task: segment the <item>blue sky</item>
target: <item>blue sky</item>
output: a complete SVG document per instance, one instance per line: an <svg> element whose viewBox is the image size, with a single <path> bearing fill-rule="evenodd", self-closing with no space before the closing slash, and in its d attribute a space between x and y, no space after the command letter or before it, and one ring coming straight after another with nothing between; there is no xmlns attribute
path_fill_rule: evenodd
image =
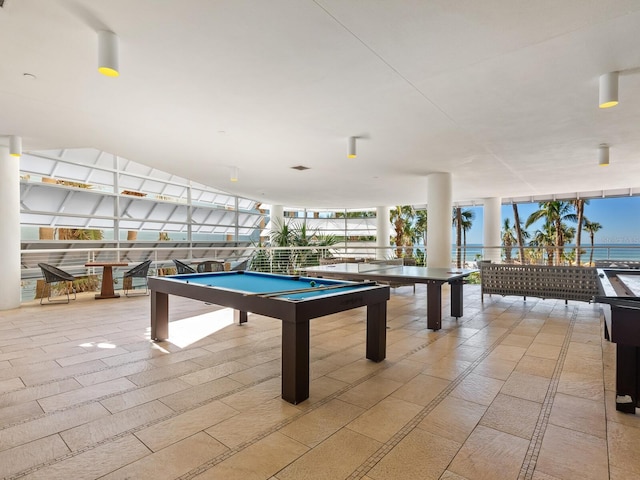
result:
<svg viewBox="0 0 640 480"><path fill-rule="evenodd" d="M590 221L600 223L603 228L595 234L595 244L612 244L629 243L640 244L640 197L621 197L618 198L590 199L585 208L585 215ZM483 244L483 206L465 208L474 212L475 216L472 227L467 234L467 244ZM518 210L521 221L525 222L529 215L538 209L538 203L519 203ZM513 225L513 210L511 205L502 205L502 219L509 217ZM539 225L534 223L528 230L532 234ZM589 243L588 234L583 233L583 242ZM451 240L455 241L455 231Z"/></svg>

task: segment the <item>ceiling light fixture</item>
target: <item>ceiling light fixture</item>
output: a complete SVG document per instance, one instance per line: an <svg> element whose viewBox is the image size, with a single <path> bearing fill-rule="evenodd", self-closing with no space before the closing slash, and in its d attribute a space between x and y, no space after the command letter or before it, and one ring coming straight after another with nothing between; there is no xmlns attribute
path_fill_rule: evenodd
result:
<svg viewBox="0 0 640 480"><path fill-rule="evenodd" d="M238 167L231 167L230 177L230 181L232 182L236 182L238 181L239 171Z"/></svg>
<svg viewBox="0 0 640 480"><path fill-rule="evenodd" d="M102 74L109 77L119 77L119 64L118 37L113 32L107 31L98 31L98 71Z"/></svg>
<svg viewBox="0 0 640 480"><path fill-rule="evenodd" d="M599 166L608 166L609 164L609 146L606 144L601 144L599 147L599 157L598 155L599 160L598 162Z"/></svg>
<svg viewBox="0 0 640 480"><path fill-rule="evenodd" d="M16 157L20 157L22 154L22 141L20 136L11 135L10 138L10 155Z"/></svg>
<svg viewBox="0 0 640 480"><path fill-rule="evenodd" d="M353 137L349 137L348 146L348 153L347 157L350 158L356 158L356 137L351 136Z"/></svg>
<svg viewBox="0 0 640 480"><path fill-rule="evenodd" d="M611 72L600 76L599 83L599 108L609 108L618 105L618 86L619 72Z"/></svg>

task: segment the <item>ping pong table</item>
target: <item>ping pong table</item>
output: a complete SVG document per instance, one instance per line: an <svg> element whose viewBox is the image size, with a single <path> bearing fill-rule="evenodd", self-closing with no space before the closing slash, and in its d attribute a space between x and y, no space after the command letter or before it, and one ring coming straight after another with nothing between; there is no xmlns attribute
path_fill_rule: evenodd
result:
<svg viewBox="0 0 640 480"><path fill-rule="evenodd" d="M341 263L309 267L304 269L308 276L332 278L346 280L368 280L380 282L399 283L423 283L427 285L427 328L438 331L441 327L442 315L442 285L448 283L451 287L451 293L450 308L452 317L458 318L463 316L463 288L464 278L476 270L447 268L434 268L415 266L404 266L391 261L387 263Z"/></svg>

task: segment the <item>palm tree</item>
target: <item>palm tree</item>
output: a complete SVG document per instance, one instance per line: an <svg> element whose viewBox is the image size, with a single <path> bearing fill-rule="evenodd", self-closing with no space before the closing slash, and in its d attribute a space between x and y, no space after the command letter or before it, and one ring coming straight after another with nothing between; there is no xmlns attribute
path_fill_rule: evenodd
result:
<svg viewBox="0 0 640 480"><path fill-rule="evenodd" d="M517 242L513 229L510 223L510 219L505 217L503 224L501 236L502 243L504 247L505 251L505 263L511 263L511 259L512 249L515 242Z"/></svg>
<svg viewBox="0 0 640 480"><path fill-rule="evenodd" d="M585 223L583 229L589 233L590 235L591 248L589 264L591 265L593 264L594 246L595 233L601 229L602 229L602 225L596 222L592 222L586 219L585 218Z"/></svg>
<svg viewBox="0 0 640 480"><path fill-rule="evenodd" d="M536 230L530 243L531 246L535 246L542 247L547 254L547 265L554 265L554 254L555 256L554 240L556 237L555 228L553 224L547 221L543 225L542 229Z"/></svg>
<svg viewBox="0 0 640 480"><path fill-rule="evenodd" d="M563 234L563 225L564 221L577 222L577 215L572 211L573 207L570 202L562 201L551 201L549 202L539 202L540 209L532 213L528 218L524 227L528 227L535 222L539 220L544 220L553 225L553 229L555 233L555 245L558 249L558 259L562 257L564 243Z"/></svg>
<svg viewBox="0 0 640 480"><path fill-rule="evenodd" d="M581 262L581 233L583 229L583 224L586 219L584 217L584 207L589 203L588 200L580 199L579 198L573 201L573 202L577 215L576 240L576 265L580 266Z"/></svg>
<svg viewBox="0 0 640 480"><path fill-rule="evenodd" d="M514 225L516 232L516 237L519 250L520 263L523 264L525 263L524 258L525 260L524 251L524 246L523 241L525 236L523 233L521 226L521 222L519 216L518 208L516 203L512 203L512 205L514 216ZM525 232L527 239L529 236L528 232Z"/></svg>
<svg viewBox="0 0 640 480"><path fill-rule="evenodd" d="M407 236L408 231L407 226L411 226L415 217L415 211L413 207L408 205L403 206L397 206L390 211L390 222L394 225L395 234L396 254L399 259L403 256L403 247L409 243Z"/></svg>
<svg viewBox="0 0 640 480"><path fill-rule="evenodd" d="M423 244L426 250L427 240L428 216L427 209L423 210L416 210L416 216L415 223L414 227L416 236L419 236L423 240Z"/></svg>

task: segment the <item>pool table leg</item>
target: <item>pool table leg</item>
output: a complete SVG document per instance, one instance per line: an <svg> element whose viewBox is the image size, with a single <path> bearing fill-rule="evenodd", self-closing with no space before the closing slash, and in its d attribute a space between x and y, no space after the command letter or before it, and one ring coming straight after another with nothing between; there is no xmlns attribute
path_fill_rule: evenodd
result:
<svg viewBox="0 0 640 480"><path fill-rule="evenodd" d="M166 340L168 337L168 294L154 291L152 290L150 295L151 303L151 339L158 341Z"/></svg>
<svg viewBox="0 0 640 480"><path fill-rule="evenodd" d="M247 322L248 317L248 313L246 311L234 310L234 323L238 323L240 325Z"/></svg>
<svg viewBox="0 0 640 480"><path fill-rule="evenodd" d="M297 404L305 400L309 397L309 351L310 341L309 320L302 320L298 319L297 321L282 321L282 398L287 401L293 404Z"/></svg>
<svg viewBox="0 0 640 480"><path fill-rule="evenodd" d="M376 362L384 360L386 356L386 302L372 304L367 306L367 320L366 343L366 358Z"/></svg>
<svg viewBox="0 0 640 480"><path fill-rule="evenodd" d="M639 348L635 346L620 344L616 344L616 410L627 413L634 413L638 403L640 364Z"/></svg>

